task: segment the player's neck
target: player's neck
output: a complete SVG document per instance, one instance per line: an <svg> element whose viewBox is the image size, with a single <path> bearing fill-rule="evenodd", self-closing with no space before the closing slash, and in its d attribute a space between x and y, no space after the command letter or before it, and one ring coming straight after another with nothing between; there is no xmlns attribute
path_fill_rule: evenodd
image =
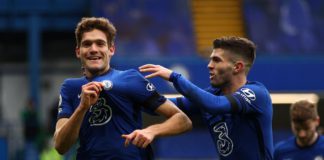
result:
<svg viewBox="0 0 324 160"><path fill-rule="evenodd" d="M240 88L243 86L247 83L247 80L245 76L236 76L238 77L233 77L232 81L227 85L223 87L222 86L222 90L221 88L223 94L231 94L235 92Z"/></svg>
<svg viewBox="0 0 324 160"><path fill-rule="evenodd" d="M93 71L85 69L84 71L84 75L89 79L91 79L97 76L102 75L106 73L110 70L110 66L109 66L103 70L97 71Z"/></svg>

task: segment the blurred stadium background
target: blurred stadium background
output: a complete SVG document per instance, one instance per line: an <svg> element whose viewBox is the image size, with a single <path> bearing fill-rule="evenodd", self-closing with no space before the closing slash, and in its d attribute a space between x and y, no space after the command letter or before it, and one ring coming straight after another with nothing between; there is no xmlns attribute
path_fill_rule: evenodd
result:
<svg viewBox="0 0 324 160"><path fill-rule="evenodd" d="M40 128L37 140L41 145L39 152L34 154L40 154L46 145L46 137L53 134L53 111L55 116L60 84L66 77L77 77L81 75L80 65L74 54L75 45L74 30L77 22L84 16L101 16L109 18L115 25L117 29L116 53L112 61L112 66L119 69L135 68L146 63L155 63L170 67L182 73L198 86L205 87L209 84L207 62L211 49L213 39L222 36L230 35L243 36L253 40L258 46L256 63L250 74L249 79L259 81L265 84L272 94L274 105L273 127L274 133L274 143L291 136L288 111L290 103L300 99L309 99L318 104L323 126L324 109L324 1L319 0L168 0L0 0L0 159L20 160L25 158L26 142L24 138L23 123L21 113L29 101L33 101L40 119ZM217 154L204 125L196 114L192 113L191 117L194 121L194 130L183 135L179 136L157 139L154 144L155 152L157 159L217 159ZM168 83L157 78L152 80L161 93L168 94L176 93ZM144 125L155 122L154 118L145 115ZM68 155L64 159L71 159Z"/></svg>

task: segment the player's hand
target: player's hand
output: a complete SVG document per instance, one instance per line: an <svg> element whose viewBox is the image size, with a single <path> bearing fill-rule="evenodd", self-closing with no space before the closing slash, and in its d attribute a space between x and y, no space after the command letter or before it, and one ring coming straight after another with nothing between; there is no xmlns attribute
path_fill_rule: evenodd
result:
<svg viewBox="0 0 324 160"><path fill-rule="evenodd" d="M131 133L127 135L122 135L122 138L125 138L125 147L129 146L130 143L138 147L145 148L152 142L155 137L152 132L151 132L147 130L143 129L141 130L136 130Z"/></svg>
<svg viewBox="0 0 324 160"><path fill-rule="evenodd" d="M139 67L139 71L142 72L153 72L150 74L145 76L145 78L150 78L154 77L159 76L164 79L167 80L169 80L170 76L172 72L172 70L166 68L160 65L149 64L145 64L145 65Z"/></svg>
<svg viewBox="0 0 324 160"><path fill-rule="evenodd" d="M81 107L82 107L87 110L93 105L96 103L99 97L100 93L103 89L103 84L100 82L91 82L82 86L81 98L80 103Z"/></svg>

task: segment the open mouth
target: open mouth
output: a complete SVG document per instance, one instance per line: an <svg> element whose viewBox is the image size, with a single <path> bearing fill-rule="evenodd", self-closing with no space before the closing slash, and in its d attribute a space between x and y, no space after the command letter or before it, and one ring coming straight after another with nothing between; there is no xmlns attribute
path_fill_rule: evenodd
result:
<svg viewBox="0 0 324 160"><path fill-rule="evenodd" d="M208 78L212 79L214 76L214 74L213 73L209 73L210 77Z"/></svg>
<svg viewBox="0 0 324 160"><path fill-rule="evenodd" d="M103 58L95 56L94 56L92 57L88 57L87 59L92 61L101 60Z"/></svg>

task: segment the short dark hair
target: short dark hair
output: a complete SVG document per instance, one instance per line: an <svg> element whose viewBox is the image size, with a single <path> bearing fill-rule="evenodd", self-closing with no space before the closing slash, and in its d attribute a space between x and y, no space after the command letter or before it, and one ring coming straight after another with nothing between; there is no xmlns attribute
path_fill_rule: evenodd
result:
<svg viewBox="0 0 324 160"><path fill-rule="evenodd" d="M317 106L314 104L306 100L303 100L296 102L291 105L290 110L290 117L293 122L302 123L306 121L311 119L315 119L318 117Z"/></svg>
<svg viewBox="0 0 324 160"><path fill-rule="evenodd" d="M80 22L77 25L75 32L76 42L77 48L81 47L80 46L81 41L82 37L85 32L89 32L95 29L96 29L100 30L104 32L107 38L108 47L109 46L113 46L114 44L115 39L116 35L116 29L112 23L106 18L100 17L99 18L95 17L84 17L86 18L82 18Z"/></svg>
<svg viewBox="0 0 324 160"><path fill-rule="evenodd" d="M213 41L213 49L215 49L220 48L230 52L243 58L244 60L247 64L249 68L252 66L256 57L256 45L251 41L246 38L239 37L233 36L227 36L219 38L218 38Z"/></svg>

